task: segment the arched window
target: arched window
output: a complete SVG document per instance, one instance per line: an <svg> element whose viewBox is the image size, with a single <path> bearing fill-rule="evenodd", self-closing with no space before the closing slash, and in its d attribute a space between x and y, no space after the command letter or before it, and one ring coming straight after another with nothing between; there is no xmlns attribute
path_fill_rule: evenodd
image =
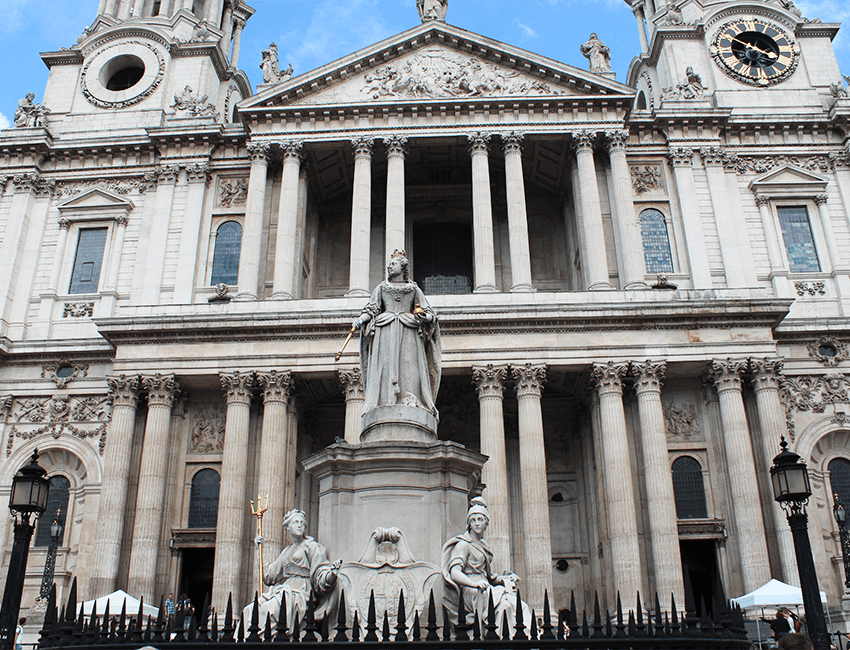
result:
<svg viewBox="0 0 850 650"><path fill-rule="evenodd" d="M835 458L829 462L828 467L832 492L838 495L839 499L846 509L850 510L850 461L843 458Z"/></svg>
<svg viewBox="0 0 850 650"><path fill-rule="evenodd" d="M222 283L234 286L238 284L238 274L241 244L242 230L241 224L235 221L226 221L219 226L216 232L210 285L215 285Z"/></svg>
<svg viewBox="0 0 850 650"><path fill-rule="evenodd" d="M646 209L640 213L641 230L646 268L648 273L670 273L674 272L673 264L666 221L663 213L656 209Z"/></svg>
<svg viewBox="0 0 850 650"><path fill-rule="evenodd" d="M646 95L644 91L640 91L637 98L636 109L639 110L647 110L647 104Z"/></svg>
<svg viewBox="0 0 850 650"><path fill-rule="evenodd" d="M49 546L51 542L50 529L54 519L63 527L60 537L64 538L69 501L70 482L65 476L56 475L50 478L50 485L46 509L43 515L39 518L36 535L35 546L44 547ZM62 539L57 543L62 544Z"/></svg>
<svg viewBox="0 0 850 650"><path fill-rule="evenodd" d="M194 475L192 482L188 523L188 528L215 528L217 523L217 514L220 485L220 474L213 469L202 469Z"/></svg>
<svg viewBox="0 0 850 650"><path fill-rule="evenodd" d="M672 465L672 474L677 516L680 519L707 518L707 509L701 464L697 460L689 456L683 456L676 459Z"/></svg>
<svg viewBox="0 0 850 650"><path fill-rule="evenodd" d="M472 293L473 287L472 234L470 225L462 223L436 223L417 226L413 230L414 253L414 279L425 294L465 294Z"/></svg>

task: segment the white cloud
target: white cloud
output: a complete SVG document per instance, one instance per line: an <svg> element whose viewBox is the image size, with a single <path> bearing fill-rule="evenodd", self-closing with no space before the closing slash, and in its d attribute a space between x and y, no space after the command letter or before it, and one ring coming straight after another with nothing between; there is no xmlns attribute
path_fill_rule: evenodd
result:
<svg viewBox="0 0 850 650"><path fill-rule="evenodd" d="M12 125L10 119L5 116L4 114L0 113L0 129L6 129L11 127Z"/></svg>
<svg viewBox="0 0 850 650"><path fill-rule="evenodd" d="M517 19L515 19L514 24L518 26L522 31L526 37L531 38L536 38L538 35L534 29L529 26L524 24Z"/></svg>

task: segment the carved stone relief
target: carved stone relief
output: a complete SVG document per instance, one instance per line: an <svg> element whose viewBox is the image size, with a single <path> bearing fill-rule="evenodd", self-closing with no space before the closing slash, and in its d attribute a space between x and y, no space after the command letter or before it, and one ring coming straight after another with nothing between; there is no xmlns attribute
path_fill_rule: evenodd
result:
<svg viewBox="0 0 850 650"><path fill-rule="evenodd" d="M216 403L202 404L196 410L192 430L190 449L190 453L221 453L223 449L225 433L225 409L224 405Z"/></svg>
<svg viewBox="0 0 850 650"><path fill-rule="evenodd" d="M119 195L126 195L135 190L140 194L144 194L147 190L155 187L158 181L157 172L149 172L139 179L96 179L81 181L68 181L58 183L55 194L57 198L73 196L96 187L108 190Z"/></svg>
<svg viewBox="0 0 850 650"><path fill-rule="evenodd" d="M246 203L247 196L248 182L248 178L219 178L218 183L218 190L216 194L216 206L221 207L228 208Z"/></svg>
<svg viewBox="0 0 850 650"><path fill-rule="evenodd" d="M822 336L818 340L810 342L807 347L810 357L828 366L832 367L837 365L846 359L847 355L847 345L832 336Z"/></svg>
<svg viewBox="0 0 850 650"><path fill-rule="evenodd" d="M636 165L630 167L632 183L635 194L639 194L657 189L663 189L661 178L662 178L661 169L659 165Z"/></svg>
<svg viewBox="0 0 850 650"><path fill-rule="evenodd" d="M759 157L747 156L740 156L734 153L724 155L723 165L728 169L734 169L738 174L751 173L764 173L774 168L786 165L792 165L806 170L826 172L830 170L830 157L826 155L806 156L789 156L783 155Z"/></svg>
<svg viewBox="0 0 850 650"><path fill-rule="evenodd" d="M797 295L800 296L808 295L813 296L822 295L820 296L826 295L825 283L821 281L813 282L805 282L799 281L794 283Z"/></svg>
<svg viewBox="0 0 850 650"><path fill-rule="evenodd" d="M73 317L75 318L90 317L93 315L94 302L83 302L79 303L64 303L63 318Z"/></svg>
<svg viewBox="0 0 850 650"><path fill-rule="evenodd" d="M683 404L677 407L674 402L669 402L663 409L668 440L673 441L701 441L705 439L701 430L697 410L695 404Z"/></svg>
<svg viewBox="0 0 850 650"><path fill-rule="evenodd" d="M89 368L89 364L84 362L74 361L64 358L57 361L45 363L42 367L41 377L48 378L56 383L59 388L65 388L68 383L80 377L85 377Z"/></svg>
<svg viewBox="0 0 850 650"><path fill-rule="evenodd" d="M9 430L6 447L6 457L10 455L13 449L15 439L29 440L44 435L50 435L56 439L69 434L82 439L91 438L99 438L98 452L102 455L105 448L108 423L111 417L111 399L107 396L83 396L56 395L49 397L12 398L5 417L15 423Z"/></svg>

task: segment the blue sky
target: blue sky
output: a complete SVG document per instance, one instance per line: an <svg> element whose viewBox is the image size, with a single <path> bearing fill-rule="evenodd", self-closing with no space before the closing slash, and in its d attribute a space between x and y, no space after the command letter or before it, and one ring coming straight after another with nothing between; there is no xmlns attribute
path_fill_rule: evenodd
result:
<svg viewBox="0 0 850 650"><path fill-rule="evenodd" d="M248 0L256 12L244 31L239 66L246 71L255 87L261 80L260 51L274 41L279 45L281 68L292 62L296 76L418 24L414 0ZM448 23L586 69L587 62L578 49L593 31L612 49L612 67L623 82L630 61L639 50L636 22L624 0L449 0ZM37 53L72 46L85 26L90 25L96 14L98 0L0 0L0 60L6 61L4 78L0 88L0 126L4 126L13 115L18 100L31 90L40 102L48 72ZM797 4L807 17L846 24L834 42L841 70L850 76L850 0L797 0Z"/></svg>

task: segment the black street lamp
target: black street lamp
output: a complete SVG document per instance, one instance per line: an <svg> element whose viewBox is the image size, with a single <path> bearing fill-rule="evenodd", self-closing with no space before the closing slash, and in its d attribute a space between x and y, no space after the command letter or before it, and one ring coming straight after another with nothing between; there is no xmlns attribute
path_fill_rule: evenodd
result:
<svg viewBox="0 0 850 650"><path fill-rule="evenodd" d="M50 529L50 536L51 542L48 548L38 600L46 600L49 596L55 570L55 560L59 543L62 537L63 527L58 518L61 512L57 509L57 517L52 523Z"/></svg>
<svg viewBox="0 0 850 650"><path fill-rule="evenodd" d="M29 463L20 469L13 478L9 507L15 520L14 529L14 539L0 613L0 650L12 650L22 594L29 548L34 528L34 522L30 524L30 515L37 517L45 511L49 487L49 480L46 476L46 472L38 463L38 453L36 448Z"/></svg>
<svg viewBox="0 0 850 650"><path fill-rule="evenodd" d="M775 501L779 503L785 511L792 534L806 618L807 630L816 650L830 650L830 641L820 597L820 593L807 526L808 516L805 509L806 502L811 495L811 490L807 468L800 456L787 450L787 443L782 435L780 446L782 451L774 459L770 472Z"/></svg>

